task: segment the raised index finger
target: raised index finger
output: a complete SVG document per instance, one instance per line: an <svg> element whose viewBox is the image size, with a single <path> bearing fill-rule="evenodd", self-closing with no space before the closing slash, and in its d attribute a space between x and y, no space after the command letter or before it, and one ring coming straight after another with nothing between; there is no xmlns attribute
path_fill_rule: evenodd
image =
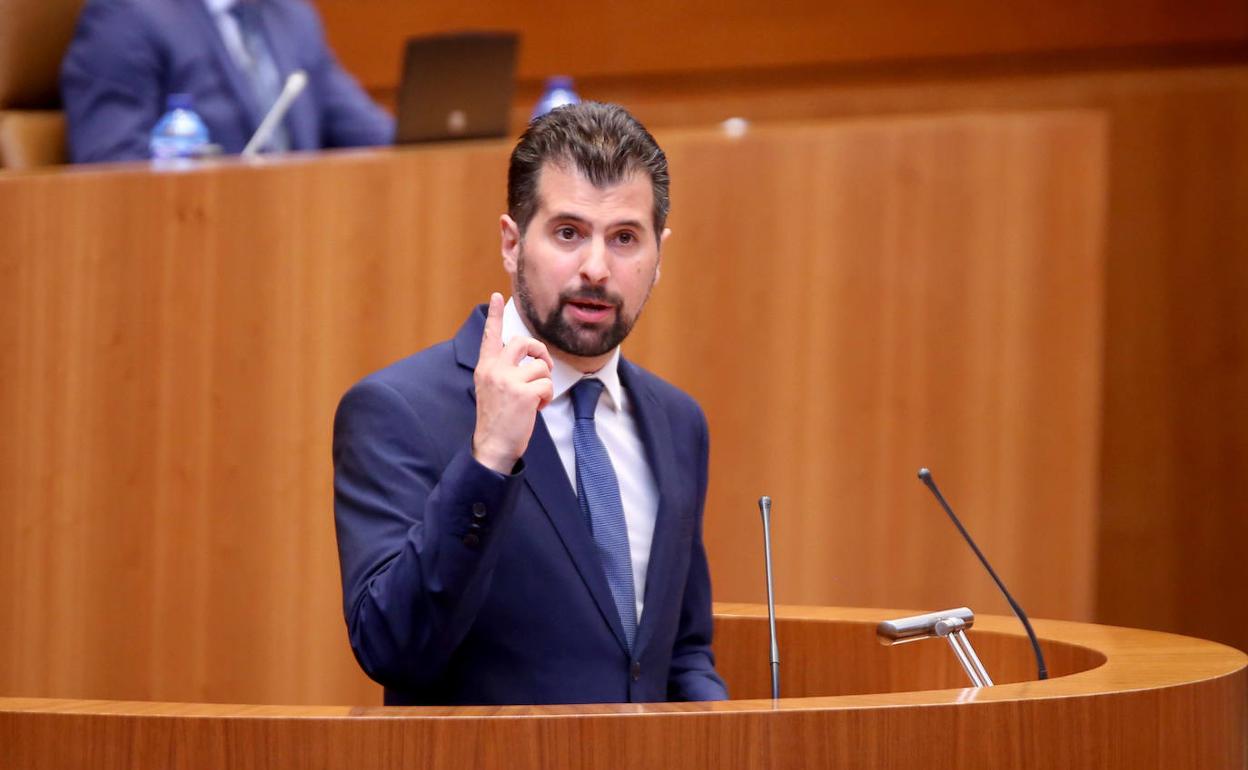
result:
<svg viewBox="0 0 1248 770"><path fill-rule="evenodd" d="M502 321L504 301L500 293L496 292L491 294L484 328L481 340L479 360L491 359L495 357L503 350L502 337Z"/></svg>

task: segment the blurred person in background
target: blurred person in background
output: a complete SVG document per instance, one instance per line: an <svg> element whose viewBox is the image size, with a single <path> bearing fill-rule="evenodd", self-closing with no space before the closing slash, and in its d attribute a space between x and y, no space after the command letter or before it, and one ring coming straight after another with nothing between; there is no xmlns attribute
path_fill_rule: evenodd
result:
<svg viewBox="0 0 1248 770"><path fill-rule="evenodd" d="M185 92L207 126L211 142L227 154L240 153L280 93L287 77L298 69L307 72L308 86L293 104L265 151L279 151L381 145L393 143L394 122L339 65L325 40L321 22L314 9L304 0L88 0L79 18L74 37L62 63L61 90L67 118L69 151L73 163L147 159L150 133L166 109L168 95Z"/></svg>

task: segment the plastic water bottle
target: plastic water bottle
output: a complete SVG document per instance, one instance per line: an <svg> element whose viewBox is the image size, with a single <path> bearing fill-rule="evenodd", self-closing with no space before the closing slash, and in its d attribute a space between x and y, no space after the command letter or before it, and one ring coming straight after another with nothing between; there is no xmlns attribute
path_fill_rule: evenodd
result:
<svg viewBox="0 0 1248 770"><path fill-rule="evenodd" d="M535 119L560 106L579 103L580 99L573 87L572 78L565 76L555 76L547 79L543 94L537 103L531 116L531 120Z"/></svg>
<svg viewBox="0 0 1248 770"><path fill-rule="evenodd" d="M179 158L193 158L202 155L210 142L208 130L202 119L193 109L192 97L188 94L170 94L167 99L167 111L156 124L151 134L149 148L153 159L160 160Z"/></svg>

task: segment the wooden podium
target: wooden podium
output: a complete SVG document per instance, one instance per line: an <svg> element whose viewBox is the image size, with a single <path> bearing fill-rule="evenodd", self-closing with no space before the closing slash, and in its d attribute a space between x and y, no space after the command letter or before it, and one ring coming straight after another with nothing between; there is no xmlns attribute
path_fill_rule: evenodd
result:
<svg viewBox="0 0 1248 770"><path fill-rule="evenodd" d="M1245 763L1245 654L1219 644L1161 633L1056 621L1036 622L1052 674L1047 682L1028 681L1035 668L1028 642L1013 617L981 617L970 634L998 686L981 690L960 687L964 676L944 643L934 640L885 649L874 638L875 623L907 612L836 608L784 608L779 615L784 699L763 698L768 688L766 608L753 605L718 605L716 650L735 700L721 703L520 707L414 708L298 707L0 698L0 769L125 768L132 770L204 770L210 768L368 769L373 768L718 768L1106 768L1234 768Z"/></svg>

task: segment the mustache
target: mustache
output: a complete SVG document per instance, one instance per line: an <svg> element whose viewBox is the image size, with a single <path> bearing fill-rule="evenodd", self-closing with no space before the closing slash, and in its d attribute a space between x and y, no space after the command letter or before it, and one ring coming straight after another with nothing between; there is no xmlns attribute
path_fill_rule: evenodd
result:
<svg viewBox="0 0 1248 770"><path fill-rule="evenodd" d="M620 307L623 303L623 299L619 294L607 291L603 286L583 286L577 289L560 292L559 299L561 306L574 302L591 302Z"/></svg>

